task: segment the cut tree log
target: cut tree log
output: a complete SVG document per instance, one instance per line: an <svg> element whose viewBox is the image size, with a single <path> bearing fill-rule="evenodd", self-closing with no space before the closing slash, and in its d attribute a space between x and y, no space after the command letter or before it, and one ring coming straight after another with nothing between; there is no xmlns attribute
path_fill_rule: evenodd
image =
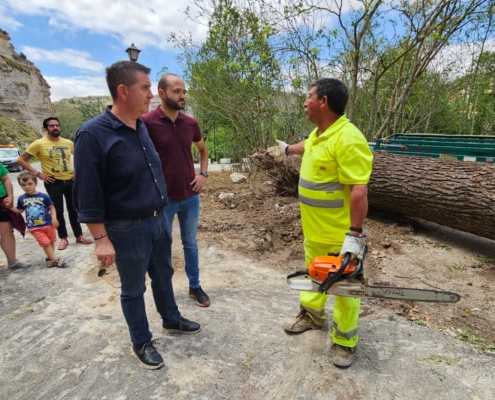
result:
<svg viewBox="0 0 495 400"><path fill-rule="evenodd" d="M370 205L385 211L422 219L487 238L495 240L495 163L470 162L414 156L399 155L382 152L374 152L373 170L369 184L368 200ZM297 186L300 164L300 157L274 158L265 152L259 151L252 159L258 168L267 172L280 195L297 196Z"/></svg>
<svg viewBox="0 0 495 400"><path fill-rule="evenodd" d="M495 167L494 163L471 162L423 157L398 155L375 151L374 156L373 170L369 184L369 204L382 210L395 212L422 219L491 239L495 239Z"/></svg>

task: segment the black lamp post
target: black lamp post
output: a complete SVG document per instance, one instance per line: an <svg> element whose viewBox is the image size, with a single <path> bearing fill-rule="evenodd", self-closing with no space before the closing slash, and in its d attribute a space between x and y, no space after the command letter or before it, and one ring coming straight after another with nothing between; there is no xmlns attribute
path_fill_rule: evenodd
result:
<svg viewBox="0 0 495 400"><path fill-rule="evenodd" d="M130 47L128 47L126 51L129 57L129 60L132 62L136 62L138 58L138 54L139 54L141 50L134 46L133 42Z"/></svg>

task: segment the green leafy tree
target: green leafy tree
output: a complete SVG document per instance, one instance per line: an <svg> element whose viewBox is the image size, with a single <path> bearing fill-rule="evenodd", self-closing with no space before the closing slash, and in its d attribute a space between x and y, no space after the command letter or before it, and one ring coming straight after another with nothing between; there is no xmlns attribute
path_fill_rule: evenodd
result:
<svg viewBox="0 0 495 400"><path fill-rule="evenodd" d="M206 146L211 159L216 162L218 162L223 158L229 158L233 159L235 157L235 153L233 145L234 144L233 131L220 127L212 131L209 131L205 141Z"/></svg>
<svg viewBox="0 0 495 400"><path fill-rule="evenodd" d="M429 102L416 103L414 99L419 88L427 89L422 94L424 99L430 100L429 88L423 84L435 75L423 80L423 75L430 73L429 68L448 44L461 42L464 34L490 15L492 0L464 0L421 2L406 0L395 2L368 0L353 2L346 0L323 2L319 0L286 0L280 20L285 32L279 31L279 36L290 38L293 45L289 46L294 66L308 58L308 49L314 49L313 55L320 66L319 76L332 76L342 79L348 86L350 95L347 113L351 120L359 125L367 137L384 136L428 125L428 117L419 116L420 110L429 110L423 106ZM450 94L441 81L437 81L436 92L445 94L444 101ZM326 39L327 47L323 48L321 38ZM297 46L304 50L304 54L298 54ZM489 32L489 27L483 27L480 32ZM328 23L333 16L334 24ZM445 65L446 70L451 66Z"/></svg>
<svg viewBox="0 0 495 400"><path fill-rule="evenodd" d="M83 123L103 113L106 107L106 105L99 99L95 100L81 103L77 108L80 113L82 117Z"/></svg>
<svg viewBox="0 0 495 400"><path fill-rule="evenodd" d="M182 50L181 57L193 102L194 116L202 116L203 130L216 133L221 127L232 133L232 147L236 158L256 148L272 145L275 137L288 140L292 137L307 133L312 127L306 122L302 106L306 92L311 82L322 77L337 77L347 84L350 94L347 115L369 138L387 136L397 132L493 133L493 80L486 57L487 45L495 37L492 20L495 0L445 0L421 2L406 0L390 2L370 0L351 1L289 0L282 2L231 0L191 0L200 11L196 16L189 15L194 21L208 25L207 39L202 43L194 43L191 36L172 35L171 39ZM451 45L472 47L471 60L451 60L442 53Z"/></svg>
<svg viewBox="0 0 495 400"><path fill-rule="evenodd" d="M218 128L232 133L232 157L241 158L258 147L272 146L276 130L275 120L279 114L279 109L276 104L277 89L280 85L280 68L270 43L270 39L274 33L270 24L248 8L239 8L230 0L221 0L216 3L210 16L208 36L202 45L181 42L175 37L176 44L184 50L182 58L185 68L184 76L188 84L190 96L194 99L193 106L194 115ZM203 129L212 127L202 125Z"/></svg>
<svg viewBox="0 0 495 400"><path fill-rule="evenodd" d="M62 114L58 116L61 127L61 135L66 138L73 140L75 139L75 135L77 131L83 122L83 117L79 114Z"/></svg>
<svg viewBox="0 0 495 400"><path fill-rule="evenodd" d="M456 125L452 132L467 135L471 134L478 135L495 135L495 53L491 52L483 52L475 62L477 68L473 68L471 73L463 76L455 80L451 84L455 91L451 98L450 103L453 115L451 117Z"/></svg>

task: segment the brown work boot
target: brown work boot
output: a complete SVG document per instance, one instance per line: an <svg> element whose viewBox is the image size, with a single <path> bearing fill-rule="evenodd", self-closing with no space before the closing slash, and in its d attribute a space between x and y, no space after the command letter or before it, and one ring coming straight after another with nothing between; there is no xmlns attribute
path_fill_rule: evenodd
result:
<svg viewBox="0 0 495 400"><path fill-rule="evenodd" d="M289 321L284 324L284 330L291 333L301 333L311 329L323 329L323 322L324 320L317 317L311 317L309 312L302 308L295 318Z"/></svg>
<svg viewBox="0 0 495 400"><path fill-rule="evenodd" d="M337 344L333 344L331 348L332 352L332 356L331 361L335 366L342 367L348 367L352 365L354 358L355 348L345 347Z"/></svg>

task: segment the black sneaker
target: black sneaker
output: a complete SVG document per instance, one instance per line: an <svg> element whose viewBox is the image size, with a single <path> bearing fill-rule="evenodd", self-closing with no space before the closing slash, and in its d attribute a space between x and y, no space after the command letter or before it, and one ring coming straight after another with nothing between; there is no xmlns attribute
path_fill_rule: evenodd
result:
<svg viewBox="0 0 495 400"><path fill-rule="evenodd" d="M198 305L202 307L207 307L210 305L210 301L209 296L205 293L201 287L197 288L198 289L189 288L189 297L195 299L197 304Z"/></svg>
<svg viewBox="0 0 495 400"><path fill-rule="evenodd" d="M196 323L197 322L190 321L182 317L177 323L171 324L162 323L162 330L165 332L179 332L187 334L194 334L200 332L200 324Z"/></svg>
<svg viewBox="0 0 495 400"><path fill-rule="evenodd" d="M163 359L154 346L155 341L152 341L140 346L134 344L132 345L131 354L140 361L141 365L146 369L152 370L161 368L164 364Z"/></svg>

